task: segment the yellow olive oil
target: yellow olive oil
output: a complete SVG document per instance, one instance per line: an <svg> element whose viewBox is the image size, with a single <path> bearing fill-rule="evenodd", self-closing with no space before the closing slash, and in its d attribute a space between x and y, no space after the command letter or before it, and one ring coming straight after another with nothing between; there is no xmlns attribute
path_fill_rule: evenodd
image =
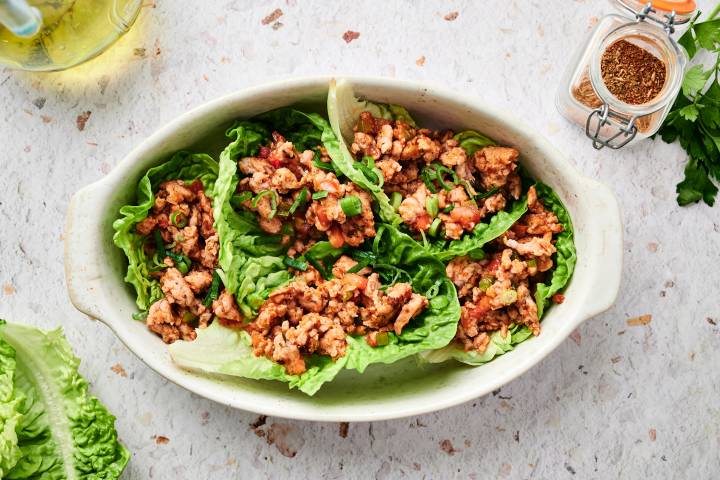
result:
<svg viewBox="0 0 720 480"><path fill-rule="evenodd" d="M38 33L30 38L17 37L0 23L0 63L16 69L39 71L63 70L86 61L101 53L127 31L132 25L137 17L141 7L141 0L29 0L28 3L39 10L42 16L42 25Z"/></svg>

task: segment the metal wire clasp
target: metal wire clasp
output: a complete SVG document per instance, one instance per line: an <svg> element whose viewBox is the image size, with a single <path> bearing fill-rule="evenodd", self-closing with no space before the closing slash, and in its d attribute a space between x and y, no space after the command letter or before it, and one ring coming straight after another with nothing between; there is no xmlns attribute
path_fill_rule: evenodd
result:
<svg viewBox="0 0 720 480"><path fill-rule="evenodd" d="M608 105L605 102L600 108L593 111L588 117L586 123L586 134L593 142L593 147L598 150L606 146L612 149L619 149L626 145L633 140L637 133L637 128L635 124L637 117L633 116L628 121L627 117L623 116L611 111ZM618 131L607 138L601 138L601 131L604 126L614 124L609 119L613 119L619 122ZM596 116L598 117L597 126L591 134L591 126L592 120ZM618 143L613 143L614 140L622 137Z"/></svg>
<svg viewBox="0 0 720 480"><path fill-rule="evenodd" d="M662 26L663 29L669 34L673 34L675 30L676 13L674 10L668 14L664 14L665 21L650 14L656 14L657 12L652 6L652 2L648 2L640 12L633 11L638 22L649 20Z"/></svg>

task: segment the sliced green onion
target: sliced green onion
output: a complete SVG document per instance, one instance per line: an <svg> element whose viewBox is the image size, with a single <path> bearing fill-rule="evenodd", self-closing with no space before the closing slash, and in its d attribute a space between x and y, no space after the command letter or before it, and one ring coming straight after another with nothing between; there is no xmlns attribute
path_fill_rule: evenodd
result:
<svg viewBox="0 0 720 480"><path fill-rule="evenodd" d="M332 275L319 260L312 256L306 254L304 257L310 265L312 265L320 274L325 280L332 278Z"/></svg>
<svg viewBox="0 0 720 480"><path fill-rule="evenodd" d="M537 267L537 263L536 259L532 258L532 259L527 260L527 266L530 268L536 269Z"/></svg>
<svg viewBox="0 0 720 480"><path fill-rule="evenodd" d="M157 252L163 261L166 256L166 249L161 235L159 230L155 229L153 232L154 238L155 243Z"/></svg>
<svg viewBox="0 0 720 480"><path fill-rule="evenodd" d="M375 167L373 169L372 167L372 172L376 175L378 179L377 183L378 187L382 188L384 184L384 176L382 172L379 168Z"/></svg>
<svg viewBox="0 0 720 480"><path fill-rule="evenodd" d="M437 187L433 184L432 177L435 177L436 173L435 170L430 167L425 167L421 173L420 176L429 191L433 193L437 193Z"/></svg>
<svg viewBox="0 0 720 480"><path fill-rule="evenodd" d="M305 272L308 268L308 264L302 260L296 259L287 256L283 258L283 264L291 268Z"/></svg>
<svg viewBox="0 0 720 480"><path fill-rule="evenodd" d="M340 200L340 206L345 214L345 215L350 217L358 215L362 213L362 204L360 200L357 196L351 195L345 197Z"/></svg>
<svg viewBox="0 0 720 480"><path fill-rule="evenodd" d="M312 195L312 199L315 200L317 200L325 198L328 196L328 191L322 190L321 191L313 193Z"/></svg>
<svg viewBox="0 0 720 480"><path fill-rule="evenodd" d="M377 346L385 346L389 344L389 336L387 332L378 332L375 337L375 342Z"/></svg>
<svg viewBox="0 0 720 480"><path fill-rule="evenodd" d="M429 215L433 218L437 217L439 210L439 202L437 196L433 196L426 197L425 203L425 207Z"/></svg>
<svg viewBox="0 0 720 480"><path fill-rule="evenodd" d="M436 171L436 179L438 183L444 190L448 191L452 190L452 186L446 183L443 179L442 175L442 171L438 168Z"/></svg>
<svg viewBox="0 0 720 480"><path fill-rule="evenodd" d="M494 187L488 191L481 194L476 195L475 198L477 200L485 199L486 198L493 195L499 191L498 187Z"/></svg>
<svg viewBox="0 0 720 480"><path fill-rule="evenodd" d="M455 205L453 204L448 204L443 210L444 213L450 213L455 207Z"/></svg>
<svg viewBox="0 0 720 480"><path fill-rule="evenodd" d="M517 292L516 290L510 289L501 293L500 297L500 301L504 304L506 305L510 305L516 302L518 297Z"/></svg>
<svg viewBox="0 0 720 480"><path fill-rule="evenodd" d="M178 210L172 212L169 218L172 225L178 228L184 228L187 224L187 219L183 213ZM178 221L178 217L181 219Z"/></svg>
<svg viewBox="0 0 720 480"><path fill-rule="evenodd" d="M402 194L399 192L393 192L391 196L391 204L394 209L397 210L402 202Z"/></svg>
<svg viewBox="0 0 720 480"><path fill-rule="evenodd" d="M490 277L482 277L478 284L478 288L483 291L486 291L494 282L492 278Z"/></svg>
<svg viewBox="0 0 720 480"><path fill-rule="evenodd" d="M440 218L435 218L431 224L429 228L428 232L430 236L435 237L441 224L441 222Z"/></svg>
<svg viewBox="0 0 720 480"><path fill-rule="evenodd" d="M363 259L359 261L354 266L347 270L347 273L357 273L369 265L370 261L369 259Z"/></svg>
<svg viewBox="0 0 720 480"><path fill-rule="evenodd" d="M320 152L316 151L314 156L313 163L314 166L323 170L334 172L335 172L335 169L332 163L333 162L322 162Z"/></svg>
<svg viewBox="0 0 720 480"><path fill-rule="evenodd" d="M297 196L287 212L292 215L300 205L305 203L308 199L309 193L308 188L304 187Z"/></svg>
<svg viewBox="0 0 720 480"><path fill-rule="evenodd" d="M267 218L272 221L277 212L277 193L271 190L263 190L256 195L252 202L252 207L257 209L257 204L261 197L268 195L271 195L271 210L270 214Z"/></svg>
<svg viewBox="0 0 720 480"><path fill-rule="evenodd" d="M203 305L209 309L214 300L218 299L221 280L217 270L213 272L212 282L207 293L205 298L203 301Z"/></svg>
<svg viewBox="0 0 720 480"><path fill-rule="evenodd" d="M290 223L284 223L281 228L281 234L286 235L293 235L294 233L294 229L292 224Z"/></svg>
<svg viewBox="0 0 720 480"><path fill-rule="evenodd" d="M233 207L237 209L241 208L243 203L251 199L252 197L252 191L244 191L242 193L236 194L231 197L230 203Z"/></svg>
<svg viewBox="0 0 720 480"><path fill-rule="evenodd" d="M435 296L429 302L432 309L438 310L443 308L447 306L449 304L449 300L444 296Z"/></svg>
<svg viewBox="0 0 720 480"><path fill-rule="evenodd" d="M182 317L182 321L185 323L190 323L196 319L197 318L193 313L189 311L185 311Z"/></svg>
<svg viewBox="0 0 720 480"><path fill-rule="evenodd" d="M373 157L368 155L367 155L362 158L362 159L365 164L370 168L374 168L375 166L375 161Z"/></svg>
<svg viewBox="0 0 720 480"><path fill-rule="evenodd" d="M374 184L379 184L381 180L384 182L384 178L381 173L381 171L379 176L374 170L380 171L377 169L371 168L364 164L360 162L354 162L353 165L356 169L360 170L369 181Z"/></svg>

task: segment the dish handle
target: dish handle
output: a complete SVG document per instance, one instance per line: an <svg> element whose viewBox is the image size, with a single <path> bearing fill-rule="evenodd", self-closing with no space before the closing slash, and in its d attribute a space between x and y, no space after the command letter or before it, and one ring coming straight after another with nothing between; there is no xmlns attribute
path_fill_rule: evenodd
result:
<svg viewBox="0 0 720 480"><path fill-rule="evenodd" d="M101 268L101 262L104 257L101 247L103 239L102 232L102 214L104 210L99 204L99 184L95 183L87 186L72 196L68 209L64 239L64 261L66 282L69 296L72 304L79 310L95 320L99 319L102 311L100 304L102 298L104 275Z"/></svg>
<svg viewBox="0 0 720 480"><path fill-rule="evenodd" d="M588 318L601 313L610 308L615 301L620 288L623 265L623 230L620 209L616 199L610 189L601 183L591 179L584 179L585 218L592 218L591 228L592 232L589 236L590 245L587 251L592 275L588 285L589 290L583 310Z"/></svg>

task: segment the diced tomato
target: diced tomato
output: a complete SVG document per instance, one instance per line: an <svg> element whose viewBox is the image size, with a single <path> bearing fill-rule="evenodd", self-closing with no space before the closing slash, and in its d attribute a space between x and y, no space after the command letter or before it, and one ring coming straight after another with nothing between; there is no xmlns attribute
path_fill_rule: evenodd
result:
<svg viewBox="0 0 720 480"><path fill-rule="evenodd" d="M157 225L161 228L167 228L169 225L169 220L167 215L163 214L158 216L158 218Z"/></svg>
<svg viewBox="0 0 720 480"><path fill-rule="evenodd" d="M189 187L189 188L192 192L196 194L201 191L203 190L203 186L202 182L198 179L197 179L192 182L192 183Z"/></svg>
<svg viewBox="0 0 720 480"><path fill-rule="evenodd" d="M420 215L416 218L415 225L414 225L417 230L422 231L426 231L429 227L432 222L432 217L431 219L430 215L424 214L425 215Z"/></svg>
<svg viewBox="0 0 720 480"><path fill-rule="evenodd" d="M483 296L477 303L476 305L469 306L465 305L462 309L461 323L464 329L468 330L476 322L482 319L491 309L489 297Z"/></svg>
<svg viewBox="0 0 720 480"><path fill-rule="evenodd" d="M487 272L492 272L497 271L500 265L500 259L496 258L495 257L488 265L486 269Z"/></svg>
<svg viewBox="0 0 720 480"><path fill-rule="evenodd" d="M268 158L270 154L271 151L270 148L269 148L265 146L261 146L259 150L259 157L262 158Z"/></svg>
<svg viewBox="0 0 720 480"><path fill-rule="evenodd" d="M565 298L565 296L561 294L557 293L558 294L555 294L551 297L553 302L557 304L561 304L564 302Z"/></svg>
<svg viewBox="0 0 720 480"><path fill-rule="evenodd" d="M357 274L350 273L346 273L342 279L343 283L349 287L354 290L365 290L368 282L367 278Z"/></svg>

